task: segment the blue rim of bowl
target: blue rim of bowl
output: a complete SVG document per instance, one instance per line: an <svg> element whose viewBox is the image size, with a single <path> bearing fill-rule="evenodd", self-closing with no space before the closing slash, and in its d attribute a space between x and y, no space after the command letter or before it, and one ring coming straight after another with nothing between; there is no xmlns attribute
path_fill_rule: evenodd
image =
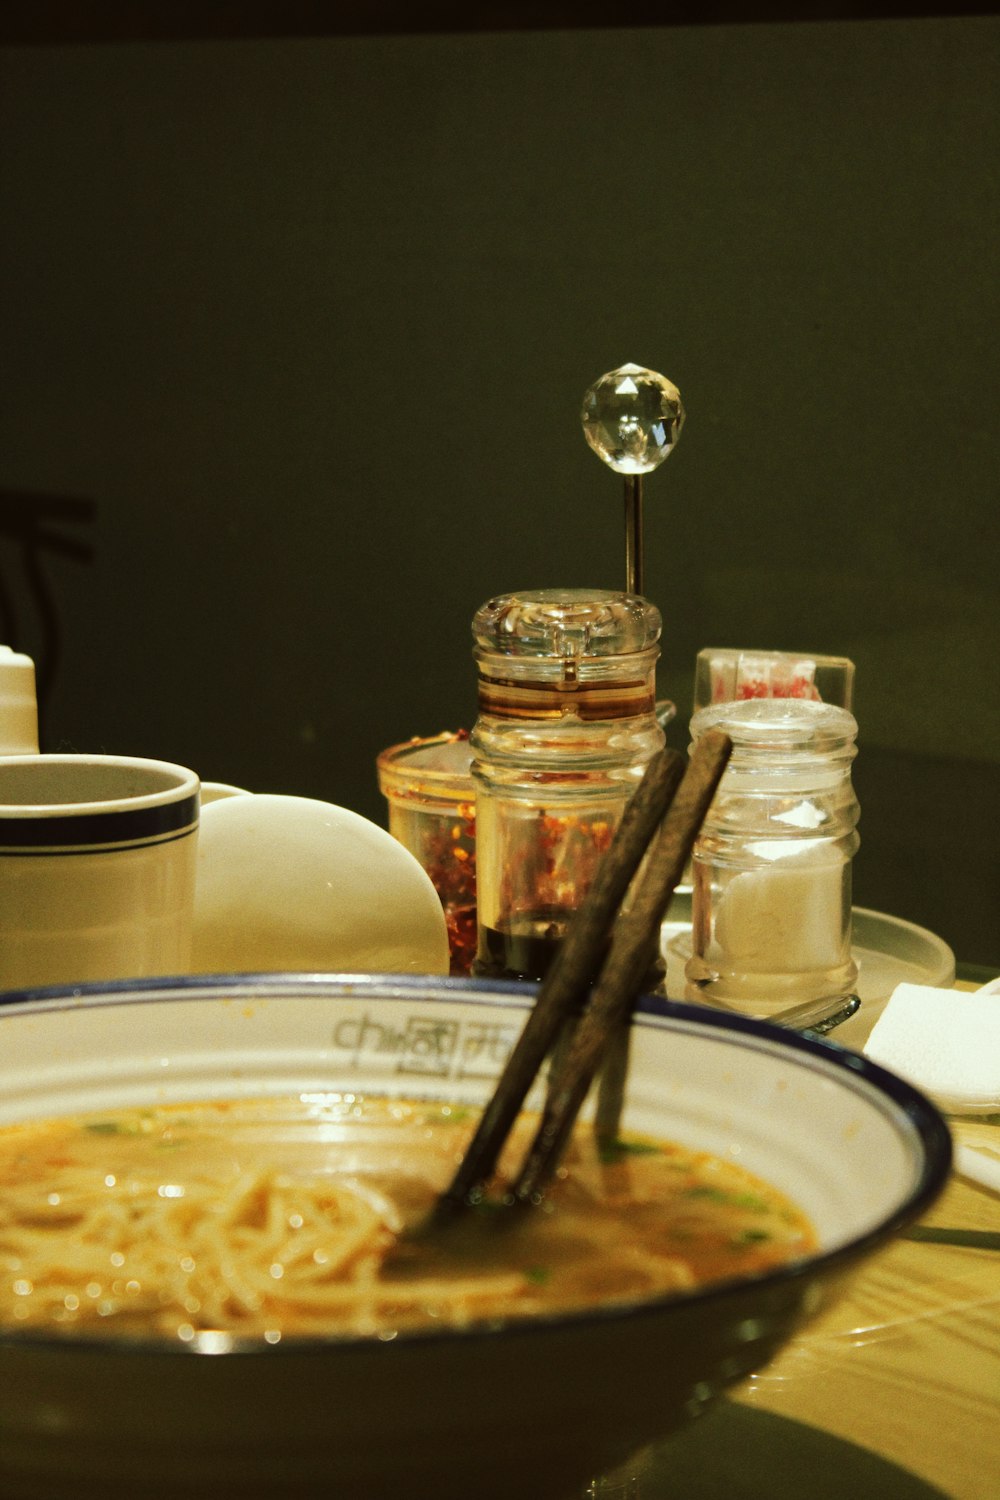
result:
<svg viewBox="0 0 1000 1500"><path fill-rule="evenodd" d="M261 1336L227 1335L223 1347L200 1347L163 1335L78 1333L60 1334L0 1326L0 1346L73 1355L92 1354L180 1358L196 1355L274 1358L381 1350L457 1340L469 1342L541 1336L554 1329L576 1329L666 1314L676 1307L708 1306L751 1288L762 1291L827 1278L883 1245L926 1212L944 1188L952 1168L952 1139L941 1113L927 1097L901 1077L827 1039L704 1006L644 994L637 1004L635 1015L740 1037L766 1050L783 1050L841 1072L871 1098L887 1101L906 1118L921 1149L919 1176L907 1195L872 1228L845 1243L759 1274L717 1281L684 1293L670 1292L586 1308L475 1321L461 1327L399 1330L390 1342L373 1335L293 1335L271 1345ZM247 973L168 976L0 992L0 1025L8 1011L78 1009L82 1006L169 1002L189 996L219 997L266 988L273 997L394 991L398 997L452 998L475 1004L506 1005L524 1011L538 986L506 980L382 973Z"/></svg>

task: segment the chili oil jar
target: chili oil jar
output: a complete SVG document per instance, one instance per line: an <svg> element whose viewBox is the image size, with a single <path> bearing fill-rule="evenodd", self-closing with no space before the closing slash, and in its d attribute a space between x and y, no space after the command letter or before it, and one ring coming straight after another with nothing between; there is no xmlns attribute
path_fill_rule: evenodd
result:
<svg viewBox="0 0 1000 1500"><path fill-rule="evenodd" d="M628 593L552 589L503 595L486 602L473 619L474 652L479 674L479 712L471 737L476 800L478 943L473 972L480 975L541 979L648 762L665 742L655 703L655 674L661 628L660 612L645 599Z"/></svg>
<svg viewBox="0 0 1000 1500"><path fill-rule="evenodd" d="M693 741L712 727L723 730L733 741L732 756L695 845L692 862L692 955L686 966L689 995L765 1017L798 1003L851 992L858 974L851 947L852 861L860 841L856 830L859 810L851 779L858 723L847 709L819 701L765 698L725 703L699 710L690 722Z"/></svg>
<svg viewBox="0 0 1000 1500"><path fill-rule="evenodd" d="M471 751L467 732L457 731L407 741L382 750L376 762L379 786L388 804L388 830L418 860L433 883L443 907L448 931L451 975L469 974L477 942L476 909L475 791L470 772Z"/></svg>

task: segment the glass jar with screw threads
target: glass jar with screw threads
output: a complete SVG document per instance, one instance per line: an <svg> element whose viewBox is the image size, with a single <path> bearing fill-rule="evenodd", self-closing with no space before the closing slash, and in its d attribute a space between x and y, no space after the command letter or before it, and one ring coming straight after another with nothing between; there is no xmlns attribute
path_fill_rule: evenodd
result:
<svg viewBox="0 0 1000 1500"><path fill-rule="evenodd" d="M617 592L549 589L501 596L487 602L475 615L473 630L479 675L479 713L471 737L476 798L478 942L475 974L541 979L647 764L665 741L655 702L655 670L661 626L659 610L639 596Z"/></svg>
<svg viewBox="0 0 1000 1500"><path fill-rule="evenodd" d="M858 846L858 805L851 779L858 723L847 709L816 701L764 698L716 705L697 711L690 724L693 741L710 728L722 729L733 741L733 754L695 846L692 864L692 955L686 966L689 995L765 1018L797 1003L850 992L858 975L851 948L852 860Z"/></svg>

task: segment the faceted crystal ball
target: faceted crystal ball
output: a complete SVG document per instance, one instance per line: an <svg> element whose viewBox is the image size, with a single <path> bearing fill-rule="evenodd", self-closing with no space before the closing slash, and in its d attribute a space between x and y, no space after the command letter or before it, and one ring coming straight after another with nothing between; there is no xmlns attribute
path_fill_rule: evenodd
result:
<svg viewBox="0 0 1000 1500"><path fill-rule="evenodd" d="M678 389L661 374L630 363L605 374L588 389L584 396L581 418L588 443L609 467L621 474L640 474L652 471L666 458L679 437L685 415Z"/></svg>

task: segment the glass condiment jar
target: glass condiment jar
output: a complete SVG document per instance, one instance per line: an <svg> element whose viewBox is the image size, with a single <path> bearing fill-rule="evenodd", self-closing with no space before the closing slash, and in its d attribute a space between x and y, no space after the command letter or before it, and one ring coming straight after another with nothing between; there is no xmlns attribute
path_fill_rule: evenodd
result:
<svg viewBox="0 0 1000 1500"><path fill-rule="evenodd" d="M851 779L857 723L850 711L827 703L789 698L761 698L703 708L690 720L693 741L712 727L725 731L734 742L731 759L695 846L692 862L692 955L686 966L689 995L765 1017L797 1003L851 992L858 974L851 947L852 861L860 841L856 830L859 810Z"/></svg>
<svg viewBox="0 0 1000 1500"><path fill-rule="evenodd" d="M645 599L628 593L551 589L499 596L483 605L472 622L479 676L479 714L471 736L476 799L478 946L473 971L481 975L541 979L647 764L665 741L655 702L655 674L661 627L660 612Z"/></svg>
<svg viewBox="0 0 1000 1500"><path fill-rule="evenodd" d="M419 861L437 890L447 920L451 975L469 974L477 942L476 899L476 832L475 791L470 769L472 754L468 732L458 731L410 740L387 748L378 755L376 765L380 789L388 802L388 831Z"/></svg>
<svg viewBox="0 0 1000 1500"><path fill-rule="evenodd" d="M702 648L696 658L694 686L694 711L719 703L771 697L803 699L831 703L850 710L852 705L855 665L849 658L812 653L736 648Z"/></svg>

